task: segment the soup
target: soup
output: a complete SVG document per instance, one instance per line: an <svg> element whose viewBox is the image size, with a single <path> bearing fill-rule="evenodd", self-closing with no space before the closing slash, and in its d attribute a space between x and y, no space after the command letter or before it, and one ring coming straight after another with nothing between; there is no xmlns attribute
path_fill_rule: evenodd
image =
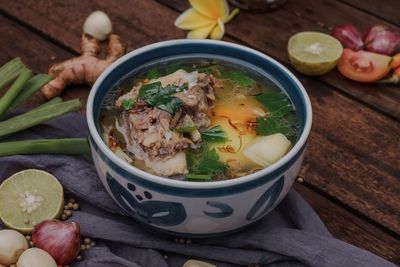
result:
<svg viewBox="0 0 400 267"><path fill-rule="evenodd" d="M103 102L100 124L103 138L113 152L119 157L130 164L145 171L159 176L190 181L211 181L237 178L257 171L273 164L287 153L297 139L298 131L295 109L285 93L269 79L249 69L239 68L236 64L198 59L183 62L167 62L150 69L128 75L115 86Z"/></svg>

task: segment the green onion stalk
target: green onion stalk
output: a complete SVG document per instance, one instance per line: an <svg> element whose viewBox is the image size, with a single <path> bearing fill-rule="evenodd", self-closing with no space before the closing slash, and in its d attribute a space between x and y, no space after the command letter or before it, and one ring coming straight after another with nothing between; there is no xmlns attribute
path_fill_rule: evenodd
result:
<svg viewBox="0 0 400 267"><path fill-rule="evenodd" d="M22 61L21 62L20 58L16 58L6 63L6 64L0 67L0 90L8 84L15 80L26 68Z"/></svg>
<svg viewBox="0 0 400 267"><path fill-rule="evenodd" d="M23 88L23 87L28 80L32 77L32 73L30 70L26 70L21 74L19 75L12 85L7 91L0 99L0 116L4 114L17 96Z"/></svg>
<svg viewBox="0 0 400 267"><path fill-rule="evenodd" d="M0 157L5 156L18 155L41 154L68 154L72 155L77 154L86 154L90 153L90 147L87 138L66 138L64 139L42 139L30 140L18 141L6 142L0 143Z"/></svg>
<svg viewBox="0 0 400 267"><path fill-rule="evenodd" d="M31 127L37 125L55 118L70 112L80 109L82 104L80 99L76 99L68 101L57 103L45 104L34 109L28 112L14 117L4 121L0 122L0 139L9 135Z"/></svg>
<svg viewBox="0 0 400 267"><path fill-rule="evenodd" d="M21 91L15 98L10 105L7 110L7 112L12 110L28 99L32 96L40 89L51 80L52 80L52 77L46 74L38 74L29 80L23 87Z"/></svg>

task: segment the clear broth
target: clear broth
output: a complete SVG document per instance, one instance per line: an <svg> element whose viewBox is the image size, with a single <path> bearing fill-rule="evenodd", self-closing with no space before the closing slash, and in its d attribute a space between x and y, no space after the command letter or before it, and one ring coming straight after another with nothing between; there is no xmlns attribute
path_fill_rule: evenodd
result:
<svg viewBox="0 0 400 267"><path fill-rule="evenodd" d="M239 67L233 63L213 60L195 59L180 61L168 61L155 66L147 68L139 72L132 73L123 78L108 94L103 101L101 115L101 127L103 139L116 154L132 165L152 174L152 169L147 168L143 161L136 159L134 155L123 149L115 149L115 138L110 138L110 132L115 131L115 121L122 110L115 107L115 102L118 97L130 91L133 86L146 80L171 74L177 70L182 69L188 72L195 71L211 74L222 82L222 87L215 87L214 91L216 98L214 105L208 112L208 116L211 120L210 128L218 125L222 127L228 139L224 142L202 142L199 147L206 146L210 150L214 150L218 155L220 162L225 163L227 167L226 172L213 175L212 180L230 179L246 175L264 168L245 157L243 153L244 148L254 140L259 133L260 122L257 118L273 116L279 118L273 121L275 126L272 130L277 129L284 130L284 134L294 145L298 136L298 126L294 107L282 89L270 79L248 68ZM260 95L271 95L279 100L286 99L291 111L286 110L284 115L275 110L271 112L270 108L260 100ZM195 158L202 155L197 155L201 149L197 146L188 148L186 152ZM170 178L183 180L186 176L170 177ZM277 109L274 103L271 108ZM190 172L190 159L188 165Z"/></svg>

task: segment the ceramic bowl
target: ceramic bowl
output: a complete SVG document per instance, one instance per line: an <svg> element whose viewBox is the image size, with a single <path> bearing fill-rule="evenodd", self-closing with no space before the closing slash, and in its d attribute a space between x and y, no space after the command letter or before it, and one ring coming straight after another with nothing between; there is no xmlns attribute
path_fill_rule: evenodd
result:
<svg viewBox="0 0 400 267"><path fill-rule="evenodd" d="M244 228L265 216L286 196L299 172L311 126L312 114L310 100L303 86L291 72L275 60L262 53L244 46L221 41L201 40L172 40L149 45L130 52L115 62L98 78L91 91L87 105L87 119L89 128L92 156L99 176L106 189L117 204L136 220L153 229L177 236L192 237L206 237L225 234ZM152 64L168 61L172 58L198 58L219 59L242 65L268 77L285 90L295 107L299 126L299 136L294 146L284 157L274 164L255 173L235 179L211 182L192 182L175 180L152 175L130 165L116 156L103 141L99 132L99 121L101 104L108 91L119 81L134 70L140 70Z"/></svg>

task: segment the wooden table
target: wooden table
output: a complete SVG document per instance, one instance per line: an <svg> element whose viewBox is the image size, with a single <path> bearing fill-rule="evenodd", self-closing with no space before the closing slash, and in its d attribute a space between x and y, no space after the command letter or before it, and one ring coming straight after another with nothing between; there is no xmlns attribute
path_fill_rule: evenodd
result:
<svg viewBox="0 0 400 267"><path fill-rule="evenodd" d="M295 72L306 88L312 101L314 116L313 126L309 144L301 174L304 179L303 183L297 183L295 187L319 214L333 235L338 238L371 251L400 265L400 86L365 85L344 79L336 70L327 75L317 78L306 77ZM184 38L186 33L174 27L174 21L178 14L189 6L185 0L124 0L112 1L90 0L49 1L27 0L0 0L0 48L0 64L18 55L36 72L46 72L50 64L78 55L83 21L93 11L99 9L109 14L114 24L114 29L128 44L129 51L147 44L170 39ZM224 40L243 44L261 51L273 57L289 67L286 52L287 39L296 32L310 30L329 32L333 26L344 23L352 23L364 31L370 26L379 23L400 31L400 1L390 0L319 0L289 0L284 7L271 13L251 13L242 11L240 15L227 25ZM86 98L90 89L83 86L74 86L65 91L62 96L66 99L79 96ZM39 96L29 104L36 104L42 100Z"/></svg>

